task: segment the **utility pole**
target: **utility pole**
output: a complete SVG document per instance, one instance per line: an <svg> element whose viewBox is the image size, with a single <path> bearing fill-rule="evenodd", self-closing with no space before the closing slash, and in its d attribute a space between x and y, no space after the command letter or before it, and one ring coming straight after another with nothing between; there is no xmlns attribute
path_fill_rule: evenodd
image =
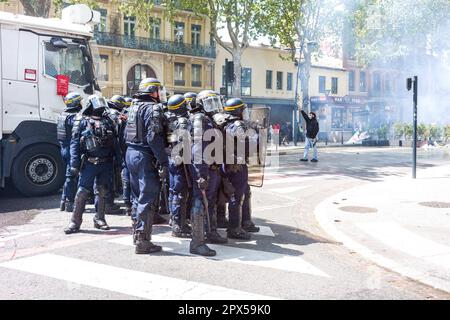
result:
<svg viewBox="0 0 450 320"><path fill-rule="evenodd" d="M413 88L413 158L412 179L416 179L417 156L417 111L418 89L418 78L419 77L415 76L412 78L408 78L407 81L407 90L409 91Z"/></svg>
<svg viewBox="0 0 450 320"><path fill-rule="evenodd" d="M300 61L297 61L296 84L295 88L294 105L294 112L293 135L294 145L297 146L297 142L298 122L299 124L298 119L297 117L299 109L298 106L298 89L299 77Z"/></svg>

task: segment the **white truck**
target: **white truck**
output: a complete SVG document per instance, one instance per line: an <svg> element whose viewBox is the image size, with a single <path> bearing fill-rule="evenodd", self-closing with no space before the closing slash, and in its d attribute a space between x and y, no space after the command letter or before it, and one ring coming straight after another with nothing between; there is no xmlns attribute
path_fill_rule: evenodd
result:
<svg viewBox="0 0 450 320"><path fill-rule="evenodd" d="M89 43L92 37L92 25L99 22L100 14L85 5L74 5L63 9L61 19L53 18L47 19L0 12L0 73L1 77L0 98L0 187L4 187L9 179L18 191L27 196L37 196L52 193L59 189L65 180L65 165L60 154L60 149L56 137L56 119L65 107L61 93L61 83L57 82L58 75L65 75L69 77L68 91L77 91L85 97L100 90L95 79L93 57ZM57 94L57 85L60 89L60 95Z"/></svg>

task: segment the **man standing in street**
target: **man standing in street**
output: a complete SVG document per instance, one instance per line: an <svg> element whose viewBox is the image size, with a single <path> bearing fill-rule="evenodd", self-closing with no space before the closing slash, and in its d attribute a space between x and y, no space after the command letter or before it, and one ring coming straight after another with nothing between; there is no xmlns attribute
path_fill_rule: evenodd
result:
<svg viewBox="0 0 450 320"><path fill-rule="evenodd" d="M132 213L133 227L133 239L135 243L135 254L146 254L161 251L162 247L151 243L151 237L153 220L158 210L158 202L160 191L160 180L168 178L168 157L165 151L166 143L166 136L163 125L163 109L162 102L165 102L166 95L163 86L159 80L154 78L146 78L141 81L138 92L134 96L132 105L129 109L124 135L127 146L126 155L126 165L130 174L130 181L133 203ZM161 170L158 171L157 162L161 165Z"/></svg>
<svg viewBox="0 0 450 320"><path fill-rule="evenodd" d="M301 111L302 115L306 123L306 131L305 148L303 158L299 161L308 161L309 148L313 148L313 157L310 162L318 162L318 157L316 144L317 140L317 135L319 131L319 125L314 112L310 112L308 116L302 109Z"/></svg>

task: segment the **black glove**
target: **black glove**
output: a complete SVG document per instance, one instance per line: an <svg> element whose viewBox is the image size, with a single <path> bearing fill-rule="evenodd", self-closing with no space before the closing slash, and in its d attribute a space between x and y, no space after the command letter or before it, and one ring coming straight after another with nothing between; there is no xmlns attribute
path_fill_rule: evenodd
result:
<svg viewBox="0 0 450 320"><path fill-rule="evenodd" d="M162 181L163 180L164 180L168 178L169 174L168 170L168 166L166 165L162 166L161 166L159 170L159 175Z"/></svg>
<svg viewBox="0 0 450 320"><path fill-rule="evenodd" d="M201 178L200 177L197 181L198 187L200 190L206 190L208 186L208 182L207 179Z"/></svg>
<svg viewBox="0 0 450 320"><path fill-rule="evenodd" d="M77 177L79 174L79 169L74 167L71 167L70 170L70 174L71 172L72 176Z"/></svg>

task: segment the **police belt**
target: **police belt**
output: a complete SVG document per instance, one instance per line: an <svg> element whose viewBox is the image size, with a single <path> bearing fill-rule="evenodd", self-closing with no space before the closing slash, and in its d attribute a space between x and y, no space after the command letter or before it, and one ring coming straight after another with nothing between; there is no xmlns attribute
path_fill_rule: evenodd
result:
<svg viewBox="0 0 450 320"><path fill-rule="evenodd" d="M213 165L212 163L209 167L210 170L213 170L218 171L220 169L220 165L215 163Z"/></svg>
<svg viewBox="0 0 450 320"><path fill-rule="evenodd" d="M113 161L113 158L111 157L107 157L103 158L99 157L88 157L86 160L91 163L95 165L102 163L111 162Z"/></svg>

